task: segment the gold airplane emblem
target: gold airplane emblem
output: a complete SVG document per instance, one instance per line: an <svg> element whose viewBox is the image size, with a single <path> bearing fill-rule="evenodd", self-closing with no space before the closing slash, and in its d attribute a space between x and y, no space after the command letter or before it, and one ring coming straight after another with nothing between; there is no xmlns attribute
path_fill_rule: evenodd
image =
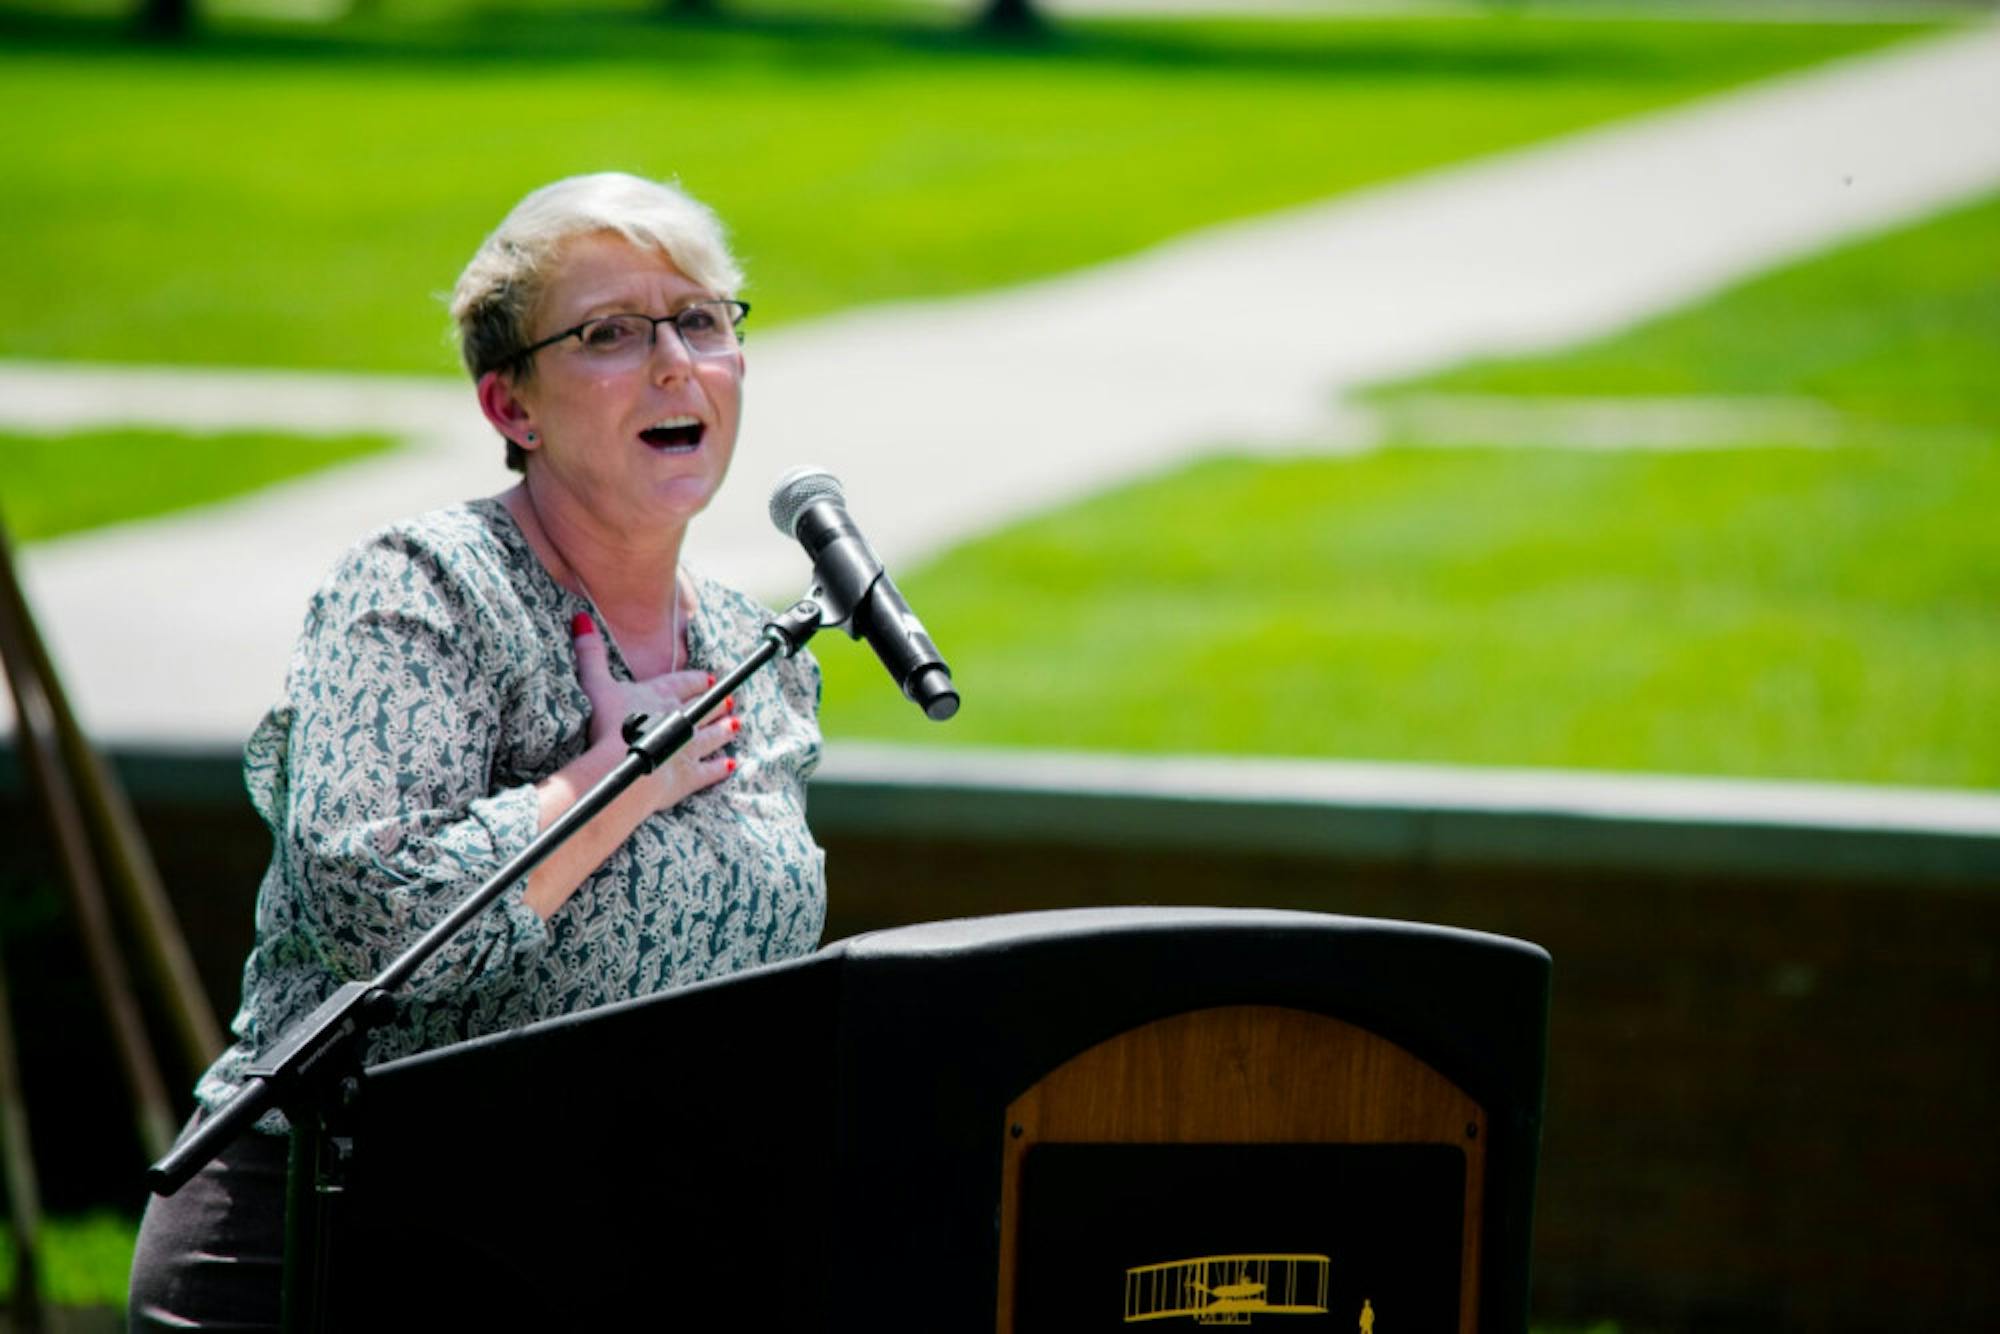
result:
<svg viewBox="0 0 2000 1334"><path fill-rule="evenodd" d="M1126 1270L1124 1323L1190 1317L1197 1325L1233 1325L1250 1323L1253 1315L1326 1314L1330 1258L1320 1254L1272 1253L1203 1256L1134 1267Z"/></svg>

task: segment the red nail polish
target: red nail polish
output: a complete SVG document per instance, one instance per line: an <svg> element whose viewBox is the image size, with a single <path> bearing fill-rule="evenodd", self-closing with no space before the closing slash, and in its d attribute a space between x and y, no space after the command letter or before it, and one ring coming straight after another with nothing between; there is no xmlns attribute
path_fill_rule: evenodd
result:
<svg viewBox="0 0 2000 1334"><path fill-rule="evenodd" d="M742 724L740 719L734 718L730 718L730 728L732 733L740 733Z"/></svg>
<svg viewBox="0 0 2000 1334"><path fill-rule="evenodd" d="M707 677L707 683L709 687L713 687L715 684L717 679L713 673L709 673Z"/></svg>
<svg viewBox="0 0 2000 1334"><path fill-rule="evenodd" d="M733 695L726 697L723 706L725 713L733 713L734 707Z"/></svg>
<svg viewBox="0 0 2000 1334"><path fill-rule="evenodd" d="M726 761L726 772L733 773L736 768L736 761L732 758Z"/></svg>
<svg viewBox="0 0 2000 1334"><path fill-rule="evenodd" d="M589 613L579 612L573 616L570 627L573 638L595 633L595 624Z"/></svg>

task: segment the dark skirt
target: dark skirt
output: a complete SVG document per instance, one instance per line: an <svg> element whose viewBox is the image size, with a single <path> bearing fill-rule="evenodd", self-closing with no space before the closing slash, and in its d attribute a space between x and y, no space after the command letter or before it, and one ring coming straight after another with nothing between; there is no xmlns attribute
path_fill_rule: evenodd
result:
<svg viewBox="0 0 2000 1334"><path fill-rule="evenodd" d="M145 1210L134 1258L128 1306L129 1330L277 1330L281 1313L288 1137L251 1132L242 1135L171 1197L152 1197ZM199 1113L183 1133L183 1139L199 1121Z"/></svg>

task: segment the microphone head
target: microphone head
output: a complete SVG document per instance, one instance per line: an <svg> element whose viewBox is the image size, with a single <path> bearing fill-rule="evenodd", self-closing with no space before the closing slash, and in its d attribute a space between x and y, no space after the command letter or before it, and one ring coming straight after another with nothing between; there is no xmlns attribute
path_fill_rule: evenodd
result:
<svg viewBox="0 0 2000 1334"><path fill-rule="evenodd" d="M811 504L828 499L845 506L844 491L838 479L824 469L810 465L802 465L791 469L778 479L770 496L769 511L772 522L782 534L795 539L797 520Z"/></svg>

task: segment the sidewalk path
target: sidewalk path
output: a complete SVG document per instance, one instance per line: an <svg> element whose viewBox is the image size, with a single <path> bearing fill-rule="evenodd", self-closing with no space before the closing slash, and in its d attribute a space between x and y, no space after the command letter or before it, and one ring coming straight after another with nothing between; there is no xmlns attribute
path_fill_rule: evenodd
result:
<svg viewBox="0 0 2000 1334"><path fill-rule="evenodd" d="M796 462L820 462L845 480L852 508L892 568L1024 514L1227 445L1296 449L1332 433L1342 389L1487 354L1553 348L1614 329L1786 259L2000 186L2000 26L1987 26L1843 61L1694 104L1262 219L1211 229L1117 263L978 298L871 308L753 340L744 433L730 487L695 530L689 553L713 572L777 599L804 586L804 558L762 516L770 480ZM480 423L465 384L407 379L14 365L0 365L0 425L141 422L392 429L410 435L411 449L210 509L35 547L25 561L32 596L88 726L106 740L236 745L274 695L307 597L338 552L375 523L505 485L498 442Z"/></svg>

